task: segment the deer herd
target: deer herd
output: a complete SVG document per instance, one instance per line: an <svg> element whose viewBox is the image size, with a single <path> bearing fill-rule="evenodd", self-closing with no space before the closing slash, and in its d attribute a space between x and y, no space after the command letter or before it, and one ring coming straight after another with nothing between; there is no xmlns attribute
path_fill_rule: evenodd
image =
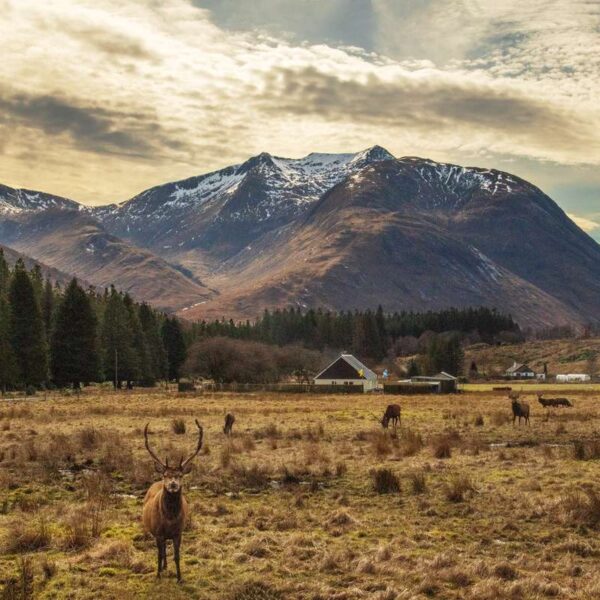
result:
<svg viewBox="0 0 600 600"><path fill-rule="evenodd" d="M167 568L166 545L170 539L173 543L177 582L182 582L180 566L180 549L182 534L189 517L188 504L183 494L183 477L191 471L191 462L201 451L203 439L203 429L199 422L195 420L198 432L198 437L195 449L186 459L182 456L178 463L170 465L167 457L163 463L151 448L148 439L149 422L145 427L144 432L145 447L153 460L157 471L162 475L162 480L151 485L144 498L142 517L144 530L155 538L157 549L157 578ZM520 394L510 392L509 397L511 404L514 425L517 419L519 426L522 418L527 426L530 422L530 408L528 403L520 399ZM374 417L385 430L391 424L395 432L401 421L401 406L397 404L389 404L381 419ZM573 407L572 403L566 398L545 398L538 393L538 401L544 408L563 407ZM227 436L232 434L235 417L232 413L226 413L223 432Z"/></svg>

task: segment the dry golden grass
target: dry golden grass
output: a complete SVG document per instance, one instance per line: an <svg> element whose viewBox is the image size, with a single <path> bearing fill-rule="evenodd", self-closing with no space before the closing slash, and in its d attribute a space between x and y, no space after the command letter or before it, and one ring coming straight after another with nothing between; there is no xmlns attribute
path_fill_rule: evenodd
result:
<svg viewBox="0 0 600 600"><path fill-rule="evenodd" d="M578 395L574 408L548 414L531 398L532 426L513 426L507 418L511 410L504 395L468 394L452 397L395 397L403 406L403 428L383 433L370 414L382 412L391 399L383 396L321 396L250 394L169 395L163 391L110 393L88 390L81 395L4 402L0 407L0 586L32 585L36 599L137 598L387 600L416 598L517 599L554 597L580 599L599 597L600 511L596 436L600 426L600 394ZM183 586L176 584L170 547L167 578L155 580L155 544L140 529L142 495L157 477L143 443L143 427L149 420L151 440L160 455L178 458L193 448L196 416L205 428L205 447L185 485L193 516L182 545ZM223 415L230 410L236 415L236 430L230 438L222 434Z"/></svg>

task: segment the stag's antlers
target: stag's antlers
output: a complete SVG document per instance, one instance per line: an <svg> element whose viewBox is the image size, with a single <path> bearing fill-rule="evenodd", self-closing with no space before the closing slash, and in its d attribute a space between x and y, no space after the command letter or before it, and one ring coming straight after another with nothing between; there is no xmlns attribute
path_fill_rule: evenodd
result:
<svg viewBox="0 0 600 600"><path fill-rule="evenodd" d="M203 438L203 429L197 419L194 420L198 429L198 442L195 450L185 461L182 455L179 465L179 469L183 470L197 455L201 450ZM168 457L165 463L162 462L151 448L149 444L148 435L148 431L149 423L147 423L144 429L145 446L150 455L157 465L161 467L164 472L168 467Z"/></svg>
<svg viewBox="0 0 600 600"><path fill-rule="evenodd" d="M200 451L202 446L203 436L203 429L197 419L194 419L198 429L198 439L197 446L194 452L183 462L183 456L180 462L180 468L183 469L187 466L190 461L194 459Z"/></svg>

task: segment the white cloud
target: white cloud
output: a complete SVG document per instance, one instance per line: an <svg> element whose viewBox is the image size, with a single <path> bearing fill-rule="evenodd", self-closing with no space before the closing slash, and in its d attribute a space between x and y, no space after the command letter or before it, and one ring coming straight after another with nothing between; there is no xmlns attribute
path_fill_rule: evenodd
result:
<svg viewBox="0 0 600 600"><path fill-rule="evenodd" d="M34 187L96 203L124 199L149 186L231 164L263 150L294 157L313 151L349 151L379 143L398 155L419 154L457 162L478 157L491 163L494 155L570 164L600 164L600 78L598 66L598 16L586 2L494 2L486 0L445 0L402 4L421 7L407 15L396 9L403 3L374 0L379 51L396 57L377 55L358 49L292 42L258 33L222 30L211 19L211 13L183 0L124 2L120 0L0 0L2 52L0 67L0 182ZM416 37L427 41L416 56L408 56L405 48L393 47L393 29L401 17Z"/></svg>
<svg viewBox="0 0 600 600"><path fill-rule="evenodd" d="M584 231L588 233L594 232L600 229L600 222L581 216L576 215L571 213L567 213L567 216L579 227Z"/></svg>

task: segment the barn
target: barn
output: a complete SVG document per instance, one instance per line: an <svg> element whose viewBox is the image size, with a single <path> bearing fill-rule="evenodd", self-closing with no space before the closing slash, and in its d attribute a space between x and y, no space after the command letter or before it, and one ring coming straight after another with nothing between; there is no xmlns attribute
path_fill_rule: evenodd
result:
<svg viewBox="0 0 600 600"><path fill-rule="evenodd" d="M320 385L333 386L337 385L344 386L361 386L365 392L375 389L377 385L377 375L351 354L343 353L333 362L314 377L314 385Z"/></svg>
<svg viewBox="0 0 600 600"><path fill-rule="evenodd" d="M532 379L536 377L536 373L526 364L514 362L512 366L507 369L505 373L506 377L512 379Z"/></svg>
<svg viewBox="0 0 600 600"><path fill-rule="evenodd" d="M457 378L446 372L443 371L433 376L416 376L412 378L412 382L419 383L426 383L437 384L439 393L456 393L458 390L457 386L458 382Z"/></svg>

